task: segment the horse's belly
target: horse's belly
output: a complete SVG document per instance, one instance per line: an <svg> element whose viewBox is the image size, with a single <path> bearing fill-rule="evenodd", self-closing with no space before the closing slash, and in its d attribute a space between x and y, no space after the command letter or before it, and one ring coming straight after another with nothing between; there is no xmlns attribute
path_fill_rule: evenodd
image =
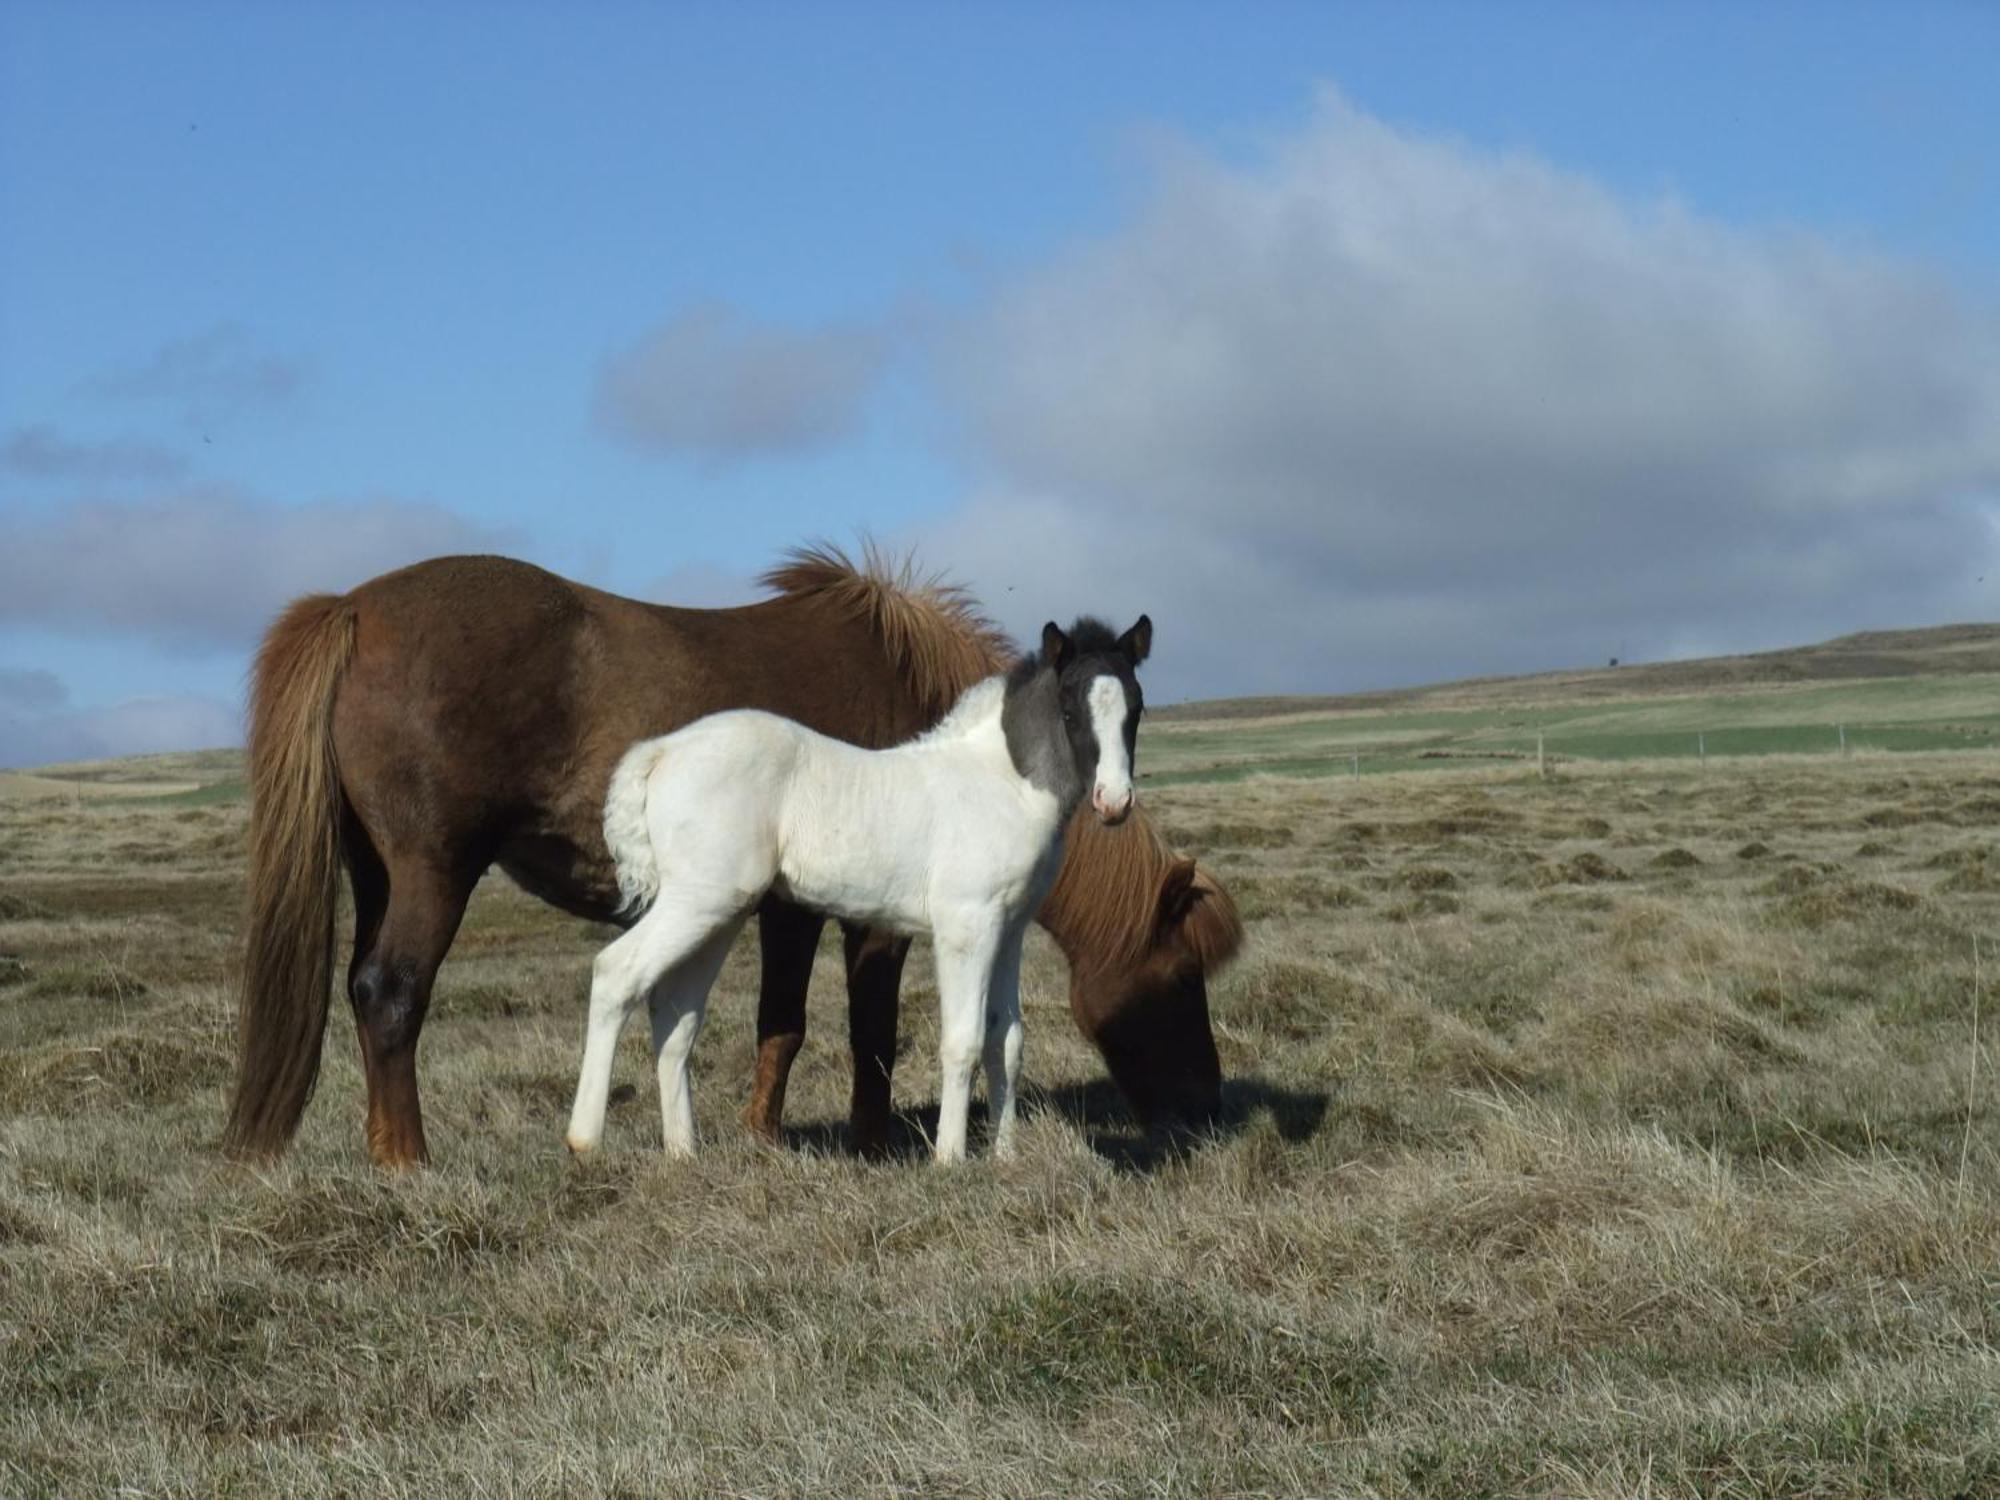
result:
<svg viewBox="0 0 2000 1500"><path fill-rule="evenodd" d="M586 850L565 839L549 836L517 838L502 848L497 863L507 875L526 892L574 914L601 921L615 921L623 900L612 861L600 850Z"/></svg>

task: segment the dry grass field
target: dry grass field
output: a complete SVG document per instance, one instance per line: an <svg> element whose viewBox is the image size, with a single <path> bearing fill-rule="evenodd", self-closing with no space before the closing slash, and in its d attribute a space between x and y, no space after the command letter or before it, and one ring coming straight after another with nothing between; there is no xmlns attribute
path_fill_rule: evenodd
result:
<svg viewBox="0 0 2000 1500"><path fill-rule="evenodd" d="M392 1180L365 1165L352 1023L337 1006L320 1090L295 1153L273 1172L230 1169L215 1153L230 1063L244 809L228 795L22 797L0 802L0 1494L1970 1496L2000 1494L2000 1121L1992 1107L2000 1017L2000 755L1971 753L1563 765L1545 781L1515 763L1359 777L1163 785L1145 795L1178 842L1220 870L1251 922L1248 952L1212 991L1230 1112L1213 1138L1175 1149L1137 1137L1066 1018L1058 960L1037 934L1026 979L1030 1108L1018 1164L857 1163L843 1155L844 1026L829 944L783 1151L751 1145L734 1123L749 1084L754 966L740 949L723 978L695 1064L704 1153L694 1165L662 1165L641 1025L628 1034L605 1153L580 1167L561 1148L592 952L605 935L489 879L446 968L423 1048L434 1169ZM923 953L912 962L898 1093L916 1147L935 1088L933 993Z"/></svg>

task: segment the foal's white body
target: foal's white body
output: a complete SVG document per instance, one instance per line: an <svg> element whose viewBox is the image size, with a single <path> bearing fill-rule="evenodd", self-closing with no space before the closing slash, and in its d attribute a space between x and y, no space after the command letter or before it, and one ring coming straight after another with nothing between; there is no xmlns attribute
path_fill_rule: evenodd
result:
<svg viewBox="0 0 2000 1500"><path fill-rule="evenodd" d="M1069 806L1025 777L1012 761L1001 718L1006 682L997 676L971 687L946 719L920 739L884 751L862 750L757 710L720 713L631 749L614 772L606 808L605 831L630 908L645 914L596 959L584 1059L567 1141L579 1153L600 1141L617 1035L641 995L649 997L667 1154L688 1155L695 1144L688 1064L714 978L744 921L767 890L839 918L933 937L940 1000L942 1085L935 1153L940 1162L963 1159L972 1068L984 1051L996 1154L1011 1153L1022 1040L1018 986L1022 937L1058 870ZM1120 693L1092 692L1092 718L1104 720L1097 788L1130 805L1130 765L1116 725L1126 709Z"/></svg>

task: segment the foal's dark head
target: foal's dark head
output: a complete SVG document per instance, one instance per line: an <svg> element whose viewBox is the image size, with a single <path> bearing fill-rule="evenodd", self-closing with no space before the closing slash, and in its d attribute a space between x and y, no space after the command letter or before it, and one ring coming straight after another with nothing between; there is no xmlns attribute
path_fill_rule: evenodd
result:
<svg viewBox="0 0 2000 1500"><path fill-rule="evenodd" d="M1124 820L1132 805L1137 726L1144 705L1135 670L1149 655L1153 627L1145 615L1121 636L1097 619L1080 616L1067 634L1052 621L1044 626L1041 653L1022 662L1009 679L1003 718L1011 759L1024 777L1055 796L1066 810L1088 793L1093 807L1105 824Z"/></svg>

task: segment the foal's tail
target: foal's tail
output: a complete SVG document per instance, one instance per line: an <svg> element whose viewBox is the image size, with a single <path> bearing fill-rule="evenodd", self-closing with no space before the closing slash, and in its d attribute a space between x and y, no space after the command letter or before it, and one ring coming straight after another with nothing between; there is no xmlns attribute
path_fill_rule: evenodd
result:
<svg viewBox="0 0 2000 1500"><path fill-rule="evenodd" d="M652 772L667 752L667 736L639 742L626 752L613 771L606 797L603 832L613 860L622 898L620 916L630 919L642 914L657 897L660 885L659 869L646 816L647 787Z"/></svg>
<svg viewBox="0 0 2000 1500"><path fill-rule="evenodd" d="M224 1138L225 1150L238 1158L268 1158L281 1152L293 1137L316 1080L328 1011L340 849L341 796L331 726L334 695L354 648L354 613L344 599L314 594L294 602L268 631L256 660L252 691L248 758L252 802L249 833L249 916L239 1015L239 1067Z"/></svg>

